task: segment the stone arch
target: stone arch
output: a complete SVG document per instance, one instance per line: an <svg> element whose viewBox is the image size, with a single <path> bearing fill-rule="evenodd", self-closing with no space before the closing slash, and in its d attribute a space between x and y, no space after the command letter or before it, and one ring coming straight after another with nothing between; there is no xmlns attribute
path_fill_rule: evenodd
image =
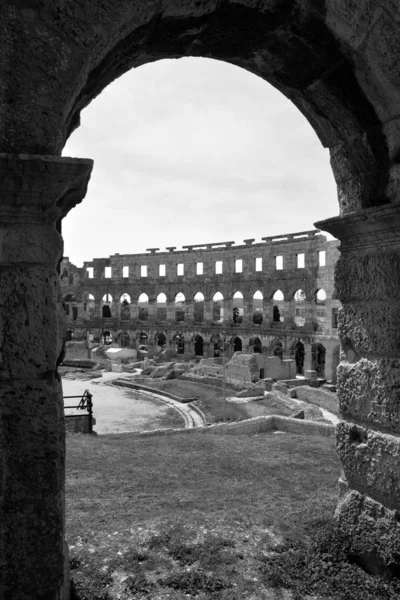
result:
<svg viewBox="0 0 400 600"><path fill-rule="evenodd" d="M142 330L137 334L138 344L138 349L141 350L147 350L148 341L149 337L147 333L146 332Z"/></svg>
<svg viewBox="0 0 400 600"><path fill-rule="evenodd" d="M167 297L165 293L162 292L157 295L156 300L156 311L157 311L156 315L157 321L166 321L167 319Z"/></svg>
<svg viewBox="0 0 400 600"><path fill-rule="evenodd" d="M159 352L162 353L167 346L167 338L164 332L157 332L155 335L154 339Z"/></svg>
<svg viewBox="0 0 400 600"><path fill-rule="evenodd" d="M194 321L197 323L204 322L204 304L205 298L203 293L199 291L195 294L193 298L194 304Z"/></svg>
<svg viewBox="0 0 400 600"><path fill-rule="evenodd" d="M182 292L178 292L175 296L174 300L175 306L175 321L177 322L181 322L185 320L185 308L186 300L185 296Z"/></svg>
<svg viewBox="0 0 400 600"><path fill-rule="evenodd" d="M249 345L253 350L254 353L262 353L262 343L259 337L251 337L249 341Z"/></svg>
<svg viewBox="0 0 400 600"><path fill-rule="evenodd" d="M139 321L146 321L148 320L149 312L149 296L145 293L141 293L138 298L139 316Z"/></svg>
<svg viewBox="0 0 400 600"><path fill-rule="evenodd" d="M293 296L295 307L295 318L294 318L296 326L300 327L304 327L305 323L306 315L306 294L302 289L298 289Z"/></svg>
<svg viewBox="0 0 400 600"><path fill-rule="evenodd" d="M198 356L203 356L204 354L204 342L203 338L200 334L196 334L194 338L194 347L195 355Z"/></svg>
<svg viewBox="0 0 400 600"><path fill-rule="evenodd" d="M237 336L232 339L233 348L233 352L241 352L243 347L242 339L238 336Z"/></svg>
<svg viewBox="0 0 400 600"><path fill-rule="evenodd" d="M103 295L102 300L102 318L104 319L108 319L112 318L112 309L113 299L111 295L112 294L107 293Z"/></svg>
<svg viewBox="0 0 400 600"><path fill-rule="evenodd" d="M102 343L105 345L110 345L112 342L112 335L110 331L108 330L104 330L106 331L102 331Z"/></svg>
<svg viewBox="0 0 400 600"><path fill-rule="evenodd" d="M217 358L221 357L223 353L223 339L220 333L216 333L212 335L210 339L210 343L213 344L213 355L216 359Z"/></svg>
<svg viewBox="0 0 400 600"><path fill-rule="evenodd" d="M213 295L212 300L212 320L215 322L222 322L224 319L224 297L221 292L218 291Z"/></svg>
<svg viewBox="0 0 400 600"><path fill-rule="evenodd" d="M126 331L120 331L118 335L118 342L122 349L123 348L127 348L130 346L131 340L129 333Z"/></svg>
<svg viewBox="0 0 400 600"><path fill-rule="evenodd" d="M176 352L177 354L182 355L184 354L185 350L185 341L184 337L182 333L177 333L173 336L173 340L175 344Z"/></svg>
<svg viewBox="0 0 400 600"><path fill-rule="evenodd" d="M261 324L263 321L263 303L264 297L261 291L257 290L253 295L253 314L252 319L253 323L257 324Z"/></svg>
<svg viewBox="0 0 400 600"><path fill-rule="evenodd" d="M283 344L280 338L274 338L270 343L269 347L271 355L273 356L277 356L282 359L283 357L284 347L283 349Z"/></svg>
<svg viewBox="0 0 400 600"><path fill-rule="evenodd" d="M239 290L233 294L232 301L232 318L234 323L239 324L243 322L244 310L244 299L243 295Z"/></svg>
<svg viewBox="0 0 400 600"><path fill-rule="evenodd" d="M298 340L294 345L294 357L296 368L296 374L303 375L304 375L305 348L305 347L302 341Z"/></svg>
<svg viewBox="0 0 400 600"><path fill-rule="evenodd" d="M129 294L127 293L123 293L120 298L120 315L121 321L129 321L130 319L130 312L131 298Z"/></svg>
<svg viewBox="0 0 400 600"><path fill-rule="evenodd" d="M284 322L284 293L279 289L275 290L271 297L272 299L272 322Z"/></svg>
<svg viewBox="0 0 400 600"><path fill-rule="evenodd" d="M317 327L320 331L324 331L326 324L326 302L327 296L326 292L322 287L315 291L314 297L316 306L316 317Z"/></svg>
<svg viewBox="0 0 400 600"><path fill-rule="evenodd" d="M326 353L326 349L321 343L317 342L313 344L312 343L311 352L312 369L316 371L319 377L325 377L325 367Z"/></svg>

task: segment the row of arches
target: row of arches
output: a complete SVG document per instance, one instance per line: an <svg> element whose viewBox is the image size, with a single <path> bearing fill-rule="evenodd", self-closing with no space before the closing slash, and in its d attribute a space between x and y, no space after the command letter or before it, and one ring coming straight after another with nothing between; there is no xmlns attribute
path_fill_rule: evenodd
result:
<svg viewBox="0 0 400 600"><path fill-rule="evenodd" d="M239 324L243 322L243 318L245 311L245 303L243 294L239 290L230 298L225 298L221 292L216 292L212 297L212 304L211 319L216 323L231 319L235 323ZM298 289L290 300L294 300L295 308L295 322L299 325L304 325L306 316L306 304L307 298L304 290ZM252 295L252 323L261 324L264 319L264 295L258 290ZM284 306L285 298L281 290L277 290L272 296L273 306L272 321L284 321ZM203 322L205 318L205 295L201 292L197 292L193 298L193 318L195 322ZM180 292L175 295L174 302L174 321L179 322L184 321L186 316L186 296ZM132 299L128 293L123 293L117 302L120 304L119 317L122 321L129 321L131 317L131 309ZM159 293L156 298L155 308L157 321L166 321L168 301L165 293ZM149 317L149 306L150 302L148 294L141 293L137 301L139 321L147 321ZM317 305L317 318L325 319L325 304L327 296L325 290L320 289L315 292L313 300ZM105 293L101 299L101 318L112 318L112 308L114 300L111 294ZM73 318L77 319L77 299L73 294L69 294L63 299L67 314L73 314ZM94 316L95 308L95 297L88 292L83 299L83 311L88 317ZM232 305L227 307L226 302Z"/></svg>

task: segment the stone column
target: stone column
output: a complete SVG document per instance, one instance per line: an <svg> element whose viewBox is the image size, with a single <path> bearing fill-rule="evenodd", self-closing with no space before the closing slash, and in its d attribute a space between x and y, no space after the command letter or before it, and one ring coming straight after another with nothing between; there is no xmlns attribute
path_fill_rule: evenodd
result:
<svg viewBox="0 0 400 600"><path fill-rule="evenodd" d="M400 535L400 332L400 205L390 205L367 209L361 213L322 222L320 226L341 240L341 256L336 266L336 291L342 305L339 315L338 331L343 351L338 369L338 397L341 420L337 429L337 450L342 463L343 475L340 481L340 497L336 515L352 537L356 553L366 565L375 570L384 570L392 559L391 569L400 569L400 558L398 550L383 556L381 548L389 549L399 543Z"/></svg>
<svg viewBox="0 0 400 600"><path fill-rule="evenodd" d="M65 333L65 317L61 302L58 267L64 251L60 228L61 218L84 197L93 161L53 157L0 154L0 165L0 402L0 598L18 600L29 598L68 599L69 578L68 551L64 539L64 477L65 439L62 389L57 367L62 358Z"/></svg>

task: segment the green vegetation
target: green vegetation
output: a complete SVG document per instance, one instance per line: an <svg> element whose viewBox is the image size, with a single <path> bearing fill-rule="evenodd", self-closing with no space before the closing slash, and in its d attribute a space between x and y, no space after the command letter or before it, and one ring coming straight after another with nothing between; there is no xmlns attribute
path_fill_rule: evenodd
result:
<svg viewBox="0 0 400 600"><path fill-rule="evenodd" d="M285 537L297 540L308 540L307 527L315 520L325 519L333 514L337 498L336 486L340 465L331 439L279 433L229 436L196 433L142 438L129 434L98 436L74 436L67 439L67 538L70 548L75 600L129 599L180 600L191 598L198 600L235 600L272 598L271 585L265 573L265 553Z"/></svg>

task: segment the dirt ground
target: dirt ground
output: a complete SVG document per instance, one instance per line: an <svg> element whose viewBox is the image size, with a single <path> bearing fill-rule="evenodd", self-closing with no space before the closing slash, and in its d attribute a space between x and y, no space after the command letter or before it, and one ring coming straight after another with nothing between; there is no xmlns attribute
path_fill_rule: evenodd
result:
<svg viewBox="0 0 400 600"><path fill-rule="evenodd" d="M95 431L100 434L111 433L134 432L172 427L176 428L184 427L184 421L177 411L156 399L144 398L136 391L104 385L105 381L122 376L119 374L105 373L102 378L86 381L72 380L63 378L63 396L82 395L87 388L93 394L94 414L96 420ZM78 403L80 399L69 399L64 402L65 406L70 406ZM74 413L74 410L66 410L66 414Z"/></svg>

